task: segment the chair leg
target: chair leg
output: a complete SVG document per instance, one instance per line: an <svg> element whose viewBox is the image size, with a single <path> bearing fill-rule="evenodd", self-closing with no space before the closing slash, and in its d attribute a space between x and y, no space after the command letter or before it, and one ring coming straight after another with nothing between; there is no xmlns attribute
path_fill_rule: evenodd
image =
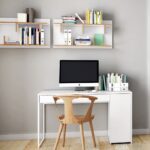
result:
<svg viewBox="0 0 150 150"><path fill-rule="evenodd" d="M68 125L64 124L64 128L63 137L63 148L65 145L66 133L66 128L67 126Z"/></svg>
<svg viewBox="0 0 150 150"><path fill-rule="evenodd" d="M96 143L94 131L92 121L93 120L89 121L90 128L92 136L93 143L94 147L96 147Z"/></svg>
<svg viewBox="0 0 150 150"><path fill-rule="evenodd" d="M56 150L59 142L60 138L64 125L65 124L60 123L58 134L55 144L53 150Z"/></svg>
<svg viewBox="0 0 150 150"><path fill-rule="evenodd" d="M85 141L84 134L83 123L81 123L80 126L81 137L82 145L82 150L85 150Z"/></svg>

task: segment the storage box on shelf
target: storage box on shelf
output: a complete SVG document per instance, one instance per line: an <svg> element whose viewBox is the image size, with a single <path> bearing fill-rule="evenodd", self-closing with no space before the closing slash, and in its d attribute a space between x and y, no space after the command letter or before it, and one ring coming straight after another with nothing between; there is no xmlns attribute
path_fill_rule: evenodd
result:
<svg viewBox="0 0 150 150"><path fill-rule="evenodd" d="M99 48L106 49L112 49L112 22L111 20L103 21L103 24L78 24L60 23L58 19L54 19L53 22L53 48L88 48L101 49ZM92 44L90 45L75 45L75 40L78 36L82 36L84 35L89 36L92 42ZM72 43L71 45L66 44L65 39L64 31L66 31L67 30L71 31L71 35ZM98 34L103 35L104 41L104 43L99 45L95 44L95 42L94 38L96 34Z"/></svg>
<svg viewBox="0 0 150 150"><path fill-rule="evenodd" d="M102 91L112 91L116 92L125 91L129 91L129 84L127 80L127 75L123 74L113 73L106 73L108 74L103 74L99 75L99 90Z"/></svg>
<svg viewBox="0 0 150 150"><path fill-rule="evenodd" d="M0 18L0 48L50 48L50 19L35 19L34 22L19 22L18 23L17 18ZM24 43L22 43L22 36L21 29L25 29L24 28L28 29L31 28L39 29L39 33L40 32L44 29L44 41L41 45L39 38L39 43L37 42L38 37L40 34L38 35L36 31L35 35L34 35L33 32L31 36L35 36L34 40L35 41L33 41L29 43L29 39L31 40L33 40L33 38L31 39L29 37L29 33L25 35L27 37L24 37L24 38L26 42Z"/></svg>

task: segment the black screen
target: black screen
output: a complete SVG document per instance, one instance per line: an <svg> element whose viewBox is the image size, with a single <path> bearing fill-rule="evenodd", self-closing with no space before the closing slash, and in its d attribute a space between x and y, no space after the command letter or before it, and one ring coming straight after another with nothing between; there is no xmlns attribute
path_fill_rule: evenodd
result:
<svg viewBox="0 0 150 150"><path fill-rule="evenodd" d="M98 60L60 60L60 71L59 82L62 83L94 83L98 82L98 76L99 70L98 72L99 64Z"/></svg>

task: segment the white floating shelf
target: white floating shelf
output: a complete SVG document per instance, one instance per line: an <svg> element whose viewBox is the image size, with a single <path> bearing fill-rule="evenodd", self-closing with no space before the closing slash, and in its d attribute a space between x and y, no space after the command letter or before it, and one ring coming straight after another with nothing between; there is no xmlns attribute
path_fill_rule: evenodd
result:
<svg viewBox="0 0 150 150"><path fill-rule="evenodd" d="M50 48L50 46L46 45L19 45L5 44L0 44L0 48Z"/></svg>
<svg viewBox="0 0 150 150"><path fill-rule="evenodd" d="M35 19L34 22L19 22L18 23L17 18L0 18L0 48L50 48L50 19ZM8 44L4 44L4 36L8 37L10 41L19 41L20 38L19 27L25 27L27 26L39 26L39 27L44 29L45 33L45 45L18 45Z"/></svg>
<svg viewBox="0 0 150 150"><path fill-rule="evenodd" d="M113 48L112 35L112 20L105 20L104 19L103 24L74 24L60 23L56 23L60 21L60 19L54 19L53 22L53 48L62 48L66 49L70 48L77 49L97 49L111 49ZM95 34L103 34L104 36L104 45L100 46L94 45L87 46L65 45L66 44L64 38L64 30L66 29L70 29L71 31L71 36L73 40L77 37L80 36L84 35L89 36L92 41L93 44L94 42L94 38ZM74 41L73 42L74 44Z"/></svg>
<svg viewBox="0 0 150 150"><path fill-rule="evenodd" d="M94 48L95 49L112 49L112 46L107 45L101 46L97 46L93 45L89 46L83 46L69 45L53 45L53 48L67 48L80 49L88 49L86 48L90 49Z"/></svg>

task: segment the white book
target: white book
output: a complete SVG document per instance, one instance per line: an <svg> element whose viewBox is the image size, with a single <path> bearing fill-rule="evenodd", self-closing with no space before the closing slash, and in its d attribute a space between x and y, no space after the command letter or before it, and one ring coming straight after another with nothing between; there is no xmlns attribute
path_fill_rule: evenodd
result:
<svg viewBox="0 0 150 150"><path fill-rule="evenodd" d="M22 27L19 28L20 35L20 39L19 42L20 40L20 45L22 45Z"/></svg>
<svg viewBox="0 0 150 150"><path fill-rule="evenodd" d="M40 34L40 44L43 45L44 45L45 41L44 34L44 29L41 29Z"/></svg>
<svg viewBox="0 0 150 150"><path fill-rule="evenodd" d="M100 24L100 12L97 12L97 24Z"/></svg>
<svg viewBox="0 0 150 150"><path fill-rule="evenodd" d="M32 46L34 43L34 39L33 32L33 28L31 28L31 42Z"/></svg>
<svg viewBox="0 0 150 150"><path fill-rule="evenodd" d="M115 83L115 80L114 73L111 73L110 77L111 79L111 83Z"/></svg>
<svg viewBox="0 0 150 150"><path fill-rule="evenodd" d="M36 28L36 45L39 45L39 28Z"/></svg>
<svg viewBox="0 0 150 150"><path fill-rule="evenodd" d="M33 28L29 27L29 43L31 46L32 42L32 29Z"/></svg>
<svg viewBox="0 0 150 150"><path fill-rule="evenodd" d="M95 10L94 13L94 24L97 24L97 16Z"/></svg>
<svg viewBox="0 0 150 150"><path fill-rule="evenodd" d="M111 82L110 74L108 72L107 77L107 88L109 91L109 85Z"/></svg>

